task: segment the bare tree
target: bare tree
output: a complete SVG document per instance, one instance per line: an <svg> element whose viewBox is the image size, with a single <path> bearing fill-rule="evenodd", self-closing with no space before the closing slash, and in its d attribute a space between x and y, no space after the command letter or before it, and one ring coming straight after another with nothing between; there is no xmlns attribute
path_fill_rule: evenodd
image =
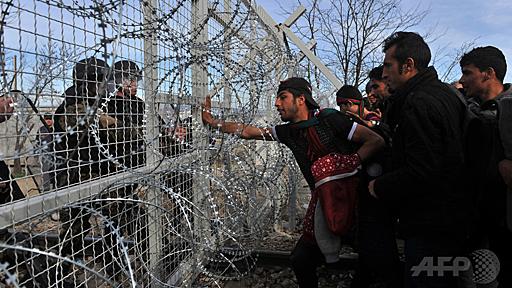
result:
<svg viewBox="0 0 512 288"><path fill-rule="evenodd" d="M389 35L399 30L406 30L418 25L428 13L417 8L403 11L400 7L400 0L330 0L327 8L319 8L321 28L322 52L335 73L344 83L359 86L366 78L367 72L382 62L381 45L383 40Z"/></svg>
<svg viewBox="0 0 512 288"><path fill-rule="evenodd" d="M295 32L306 39L316 40L317 44L313 52L322 59L325 63L343 83L359 86L366 80L368 71L381 63L383 56L381 49L382 41L393 32L409 29L419 24L428 14L428 10L422 10L417 6L411 9L405 10L401 8L401 0L297 0L297 4L305 6L308 12L304 16L305 20L297 22L294 28ZM304 61L305 70L308 71L307 77L320 88L320 72L308 61ZM288 7L286 11L291 11Z"/></svg>
<svg viewBox="0 0 512 288"><path fill-rule="evenodd" d="M5 41L4 37L5 33L4 32L6 23L14 21L16 16L15 14L11 14L11 9L13 6L13 0L0 3L0 9L1 13L0 20L0 69L1 73L0 78L0 88L2 93L9 91L11 86L12 86L14 77L10 79L5 67L9 64L8 55L5 48Z"/></svg>
<svg viewBox="0 0 512 288"><path fill-rule="evenodd" d="M477 39L475 39L468 41L464 42L456 49L449 49L448 44L437 49L433 54L432 65L436 67L439 73L439 77L442 81L447 82L451 82L456 81L460 79L461 73L459 69L459 62L464 53L468 52L472 48L474 47Z"/></svg>
<svg viewBox="0 0 512 288"><path fill-rule="evenodd" d="M305 14L305 20L307 24L302 27L299 26L299 34L308 39L311 39L311 41L317 41L316 36L318 32L320 24L318 14L319 10L318 7L320 0L311 0L308 4L309 8ZM314 83L317 89L321 89L320 73L319 69L308 60L306 63L308 73L307 77L310 83ZM314 55L318 56L317 50L317 46L315 45L312 50ZM299 4L303 5L300 0L299 1Z"/></svg>

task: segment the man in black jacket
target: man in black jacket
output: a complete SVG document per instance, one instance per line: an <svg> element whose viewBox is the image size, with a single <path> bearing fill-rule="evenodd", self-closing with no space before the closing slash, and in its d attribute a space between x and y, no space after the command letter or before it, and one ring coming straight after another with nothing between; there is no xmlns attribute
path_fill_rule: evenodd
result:
<svg viewBox="0 0 512 288"><path fill-rule="evenodd" d="M435 265L446 258L437 258L442 256L451 257L463 255L467 228L466 224L468 205L461 185L464 165L462 138L462 125L464 117L464 106L455 93L445 84L440 81L434 68L428 66L431 56L429 47L418 34L410 32L396 32L385 40L383 49L385 53L383 75L391 91L387 120L392 131L392 170L386 173L369 183L370 194L379 199L396 203L398 207L399 220L405 240L405 287L456 287L456 273L448 271L440 272ZM454 265L450 261L443 265Z"/></svg>
<svg viewBox="0 0 512 288"><path fill-rule="evenodd" d="M477 189L476 199L478 215L476 242L476 249L486 248L495 253L499 259L501 272L498 276L499 287L512 287L512 276L509 272L512 265L512 253L510 247L512 240L512 232L506 227L507 199L507 179L512 173L504 173L502 167L512 162L512 133L509 132L512 127L512 85L503 83L507 67L505 57L499 49L491 46L475 48L463 56L460 61L462 73L460 81L468 97L468 105L472 112L478 117L480 125L470 131L473 139L469 165L473 178L473 187Z"/></svg>

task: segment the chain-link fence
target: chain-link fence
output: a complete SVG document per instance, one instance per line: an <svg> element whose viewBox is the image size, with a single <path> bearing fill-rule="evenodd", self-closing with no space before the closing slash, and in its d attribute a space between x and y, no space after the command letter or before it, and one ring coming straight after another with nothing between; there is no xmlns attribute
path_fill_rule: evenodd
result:
<svg viewBox="0 0 512 288"><path fill-rule="evenodd" d="M272 108L278 81L296 70L301 57L293 53L283 37L249 0L82 0L1 0L0 57L0 107L0 284L31 287L190 286L200 273L212 281L242 277L256 264L253 250L259 248L261 236L272 227L280 213L295 213L287 207L289 196L298 186L301 178L289 152L278 144L241 141L238 137L206 129L201 122L201 104L206 94L212 95L216 117L264 126L278 123Z"/></svg>

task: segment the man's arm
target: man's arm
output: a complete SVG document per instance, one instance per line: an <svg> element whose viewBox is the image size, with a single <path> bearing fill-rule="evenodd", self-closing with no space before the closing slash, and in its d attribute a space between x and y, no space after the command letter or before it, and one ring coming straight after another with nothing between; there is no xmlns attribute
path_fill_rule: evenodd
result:
<svg viewBox="0 0 512 288"><path fill-rule="evenodd" d="M245 139L268 140L276 140L272 135L271 128L260 128L255 126L249 125L243 123L229 122L213 118L211 114L211 100L210 96L207 96L204 105L202 113L202 117L203 123L208 125L211 127L220 129L223 133L234 134L238 134L241 138Z"/></svg>
<svg viewBox="0 0 512 288"><path fill-rule="evenodd" d="M369 158L377 152L384 147L385 143L384 139L379 135L375 132L368 128L361 125L357 125L353 135L351 139L354 142L362 144L360 148L358 149L357 153L359 156L362 163Z"/></svg>

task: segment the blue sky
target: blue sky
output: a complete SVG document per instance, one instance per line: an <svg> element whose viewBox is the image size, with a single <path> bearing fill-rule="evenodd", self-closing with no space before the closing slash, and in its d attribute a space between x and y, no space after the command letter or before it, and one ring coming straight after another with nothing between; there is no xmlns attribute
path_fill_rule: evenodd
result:
<svg viewBox="0 0 512 288"><path fill-rule="evenodd" d="M490 45L495 46L502 50L508 62L509 70L506 76L505 82L512 82L512 35L509 35L510 27L512 27L512 18L510 14L512 10L512 0L495 0L491 1L473 0L425 0L421 1L415 0L402 0L402 7L406 9L418 6L425 10L430 10L429 14L423 22L413 30L422 34L435 28L436 34L444 34L433 43L429 43L433 52L440 48L455 49L459 48L462 43L470 41L475 41L475 46L485 46ZM279 7L278 2L284 7L296 5L297 0L256 0L259 5L263 6L268 13L271 14L278 23L284 21L285 17Z"/></svg>

